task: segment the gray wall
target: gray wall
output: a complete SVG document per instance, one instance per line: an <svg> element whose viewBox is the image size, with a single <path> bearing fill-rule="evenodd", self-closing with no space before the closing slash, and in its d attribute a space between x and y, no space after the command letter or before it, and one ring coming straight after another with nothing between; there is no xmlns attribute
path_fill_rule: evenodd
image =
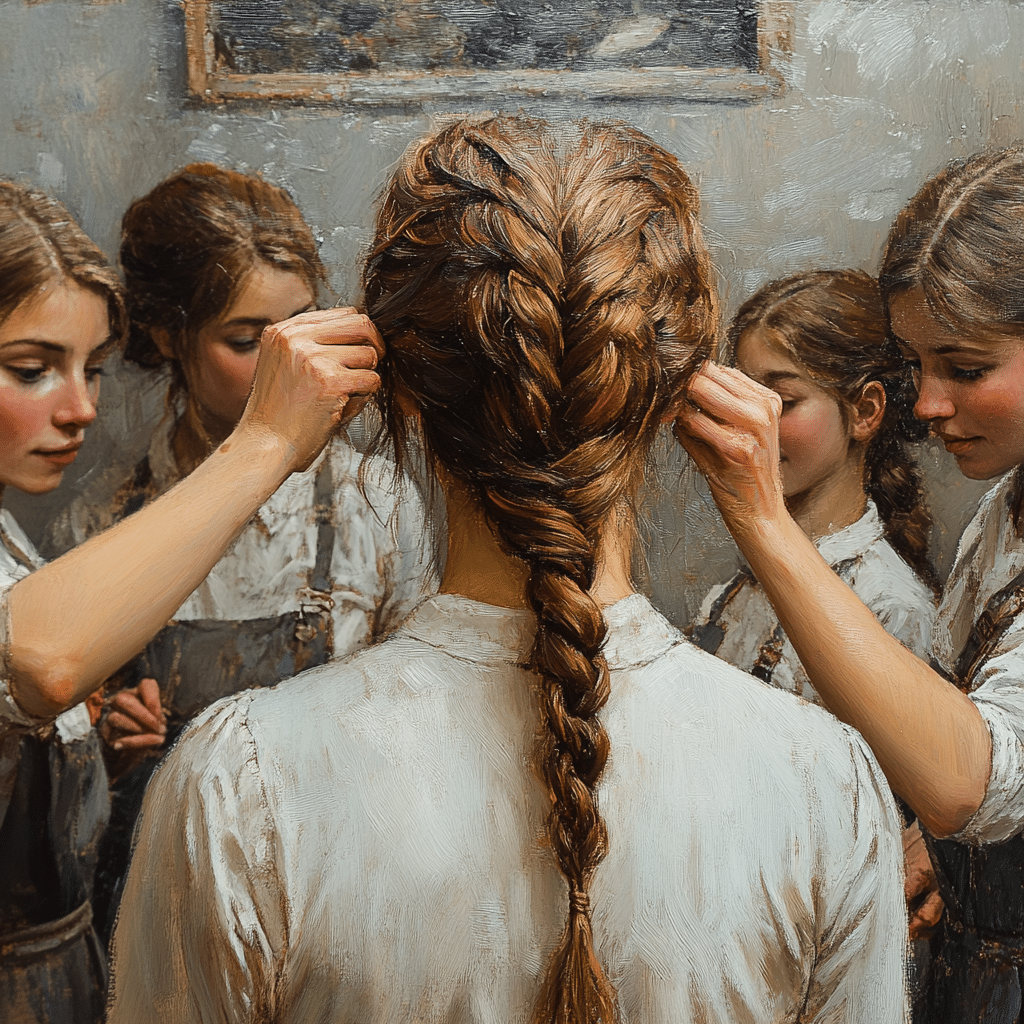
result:
<svg viewBox="0 0 1024 1024"><path fill-rule="evenodd" d="M641 104L532 103L528 111L545 117L618 116L635 122L683 159L702 185L704 220L729 310L763 282L807 267L852 266L875 269L891 217L928 175L951 158L1020 138L1024 82L1020 42L1024 37L1024 5L998 0L872 2L796 0L791 55L777 62L785 87L769 98L751 102L710 104L668 100ZM187 98L182 13L170 0L94 3L82 0L0 1L0 175L38 182L66 201L90 234L111 254L125 204L189 159L210 159L261 174L289 188L314 226L339 294L355 298L360 250L368 239L373 196L406 143L429 128L432 115L449 110L442 98L424 108L364 110L263 104L200 106ZM706 497L671 446L665 446L661 492L654 498L647 549L648 581L657 600L677 621L685 621L710 583L732 569L735 556ZM49 517L101 466L135 456L145 439L140 422L159 412L159 386L121 371L106 380L102 419L59 492L33 500L10 491L6 504L36 537ZM943 566L983 487L961 479L943 451L923 452L938 518L936 551Z"/></svg>

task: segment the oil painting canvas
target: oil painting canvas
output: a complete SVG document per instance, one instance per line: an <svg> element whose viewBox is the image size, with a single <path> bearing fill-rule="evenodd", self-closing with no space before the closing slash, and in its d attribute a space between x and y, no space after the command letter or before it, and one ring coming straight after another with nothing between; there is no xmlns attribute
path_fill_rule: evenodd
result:
<svg viewBox="0 0 1024 1024"><path fill-rule="evenodd" d="M897 1022L1020 1021L1024 954L1024 350L1024 8L1014 0L260 0L3 0L0 24L0 1018L18 1024L174 1021Z"/></svg>

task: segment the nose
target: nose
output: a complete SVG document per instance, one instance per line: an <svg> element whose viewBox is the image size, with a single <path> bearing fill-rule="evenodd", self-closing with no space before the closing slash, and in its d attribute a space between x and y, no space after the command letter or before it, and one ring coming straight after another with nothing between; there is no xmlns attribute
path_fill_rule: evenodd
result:
<svg viewBox="0 0 1024 1024"><path fill-rule="evenodd" d="M913 411L916 418L925 421L951 418L955 413L956 409L943 384L932 375L921 375L918 381L918 392Z"/></svg>
<svg viewBox="0 0 1024 1024"><path fill-rule="evenodd" d="M54 425L65 430L72 428L77 431L89 426L95 419L97 414L96 403L99 382L89 380L83 375L67 381L61 392L59 401L54 410L53 419Z"/></svg>

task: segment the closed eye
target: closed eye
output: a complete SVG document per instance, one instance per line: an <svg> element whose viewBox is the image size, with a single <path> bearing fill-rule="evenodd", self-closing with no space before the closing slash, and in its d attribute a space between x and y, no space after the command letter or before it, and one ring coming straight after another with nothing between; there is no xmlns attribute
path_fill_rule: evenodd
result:
<svg viewBox="0 0 1024 1024"><path fill-rule="evenodd" d="M979 380L989 371L990 367L975 367L971 368L959 367L955 366L951 368L951 375L956 380L969 382Z"/></svg>

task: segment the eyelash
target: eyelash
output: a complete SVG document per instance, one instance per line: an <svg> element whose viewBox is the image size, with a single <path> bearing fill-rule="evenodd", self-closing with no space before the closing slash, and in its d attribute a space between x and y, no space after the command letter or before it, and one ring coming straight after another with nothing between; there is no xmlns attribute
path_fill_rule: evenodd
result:
<svg viewBox="0 0 1024 1024"><path fill-rule="evenodd" d="M29 385L39 382L50 369L45 366L37 367L8 367L9 371L24 384ZM105 375L105 371L101 365L85 367L85 375L88 382L92 383Z"/></svg>
<svg viewBox="0 0 1024 1024"><path fill-rule="evenodd" d="M970 382L979 380L987 371L989 367L971 368L966 368L952 367L952 375L955 380Z"/></svg>
<svg viewBox="0 0 1024 1024"><path fill-rule="evenodd" d="M227 339L227 344L234 350L240 352L248 351L260 344L261 337L249 337L241 338Z"/></svg>

